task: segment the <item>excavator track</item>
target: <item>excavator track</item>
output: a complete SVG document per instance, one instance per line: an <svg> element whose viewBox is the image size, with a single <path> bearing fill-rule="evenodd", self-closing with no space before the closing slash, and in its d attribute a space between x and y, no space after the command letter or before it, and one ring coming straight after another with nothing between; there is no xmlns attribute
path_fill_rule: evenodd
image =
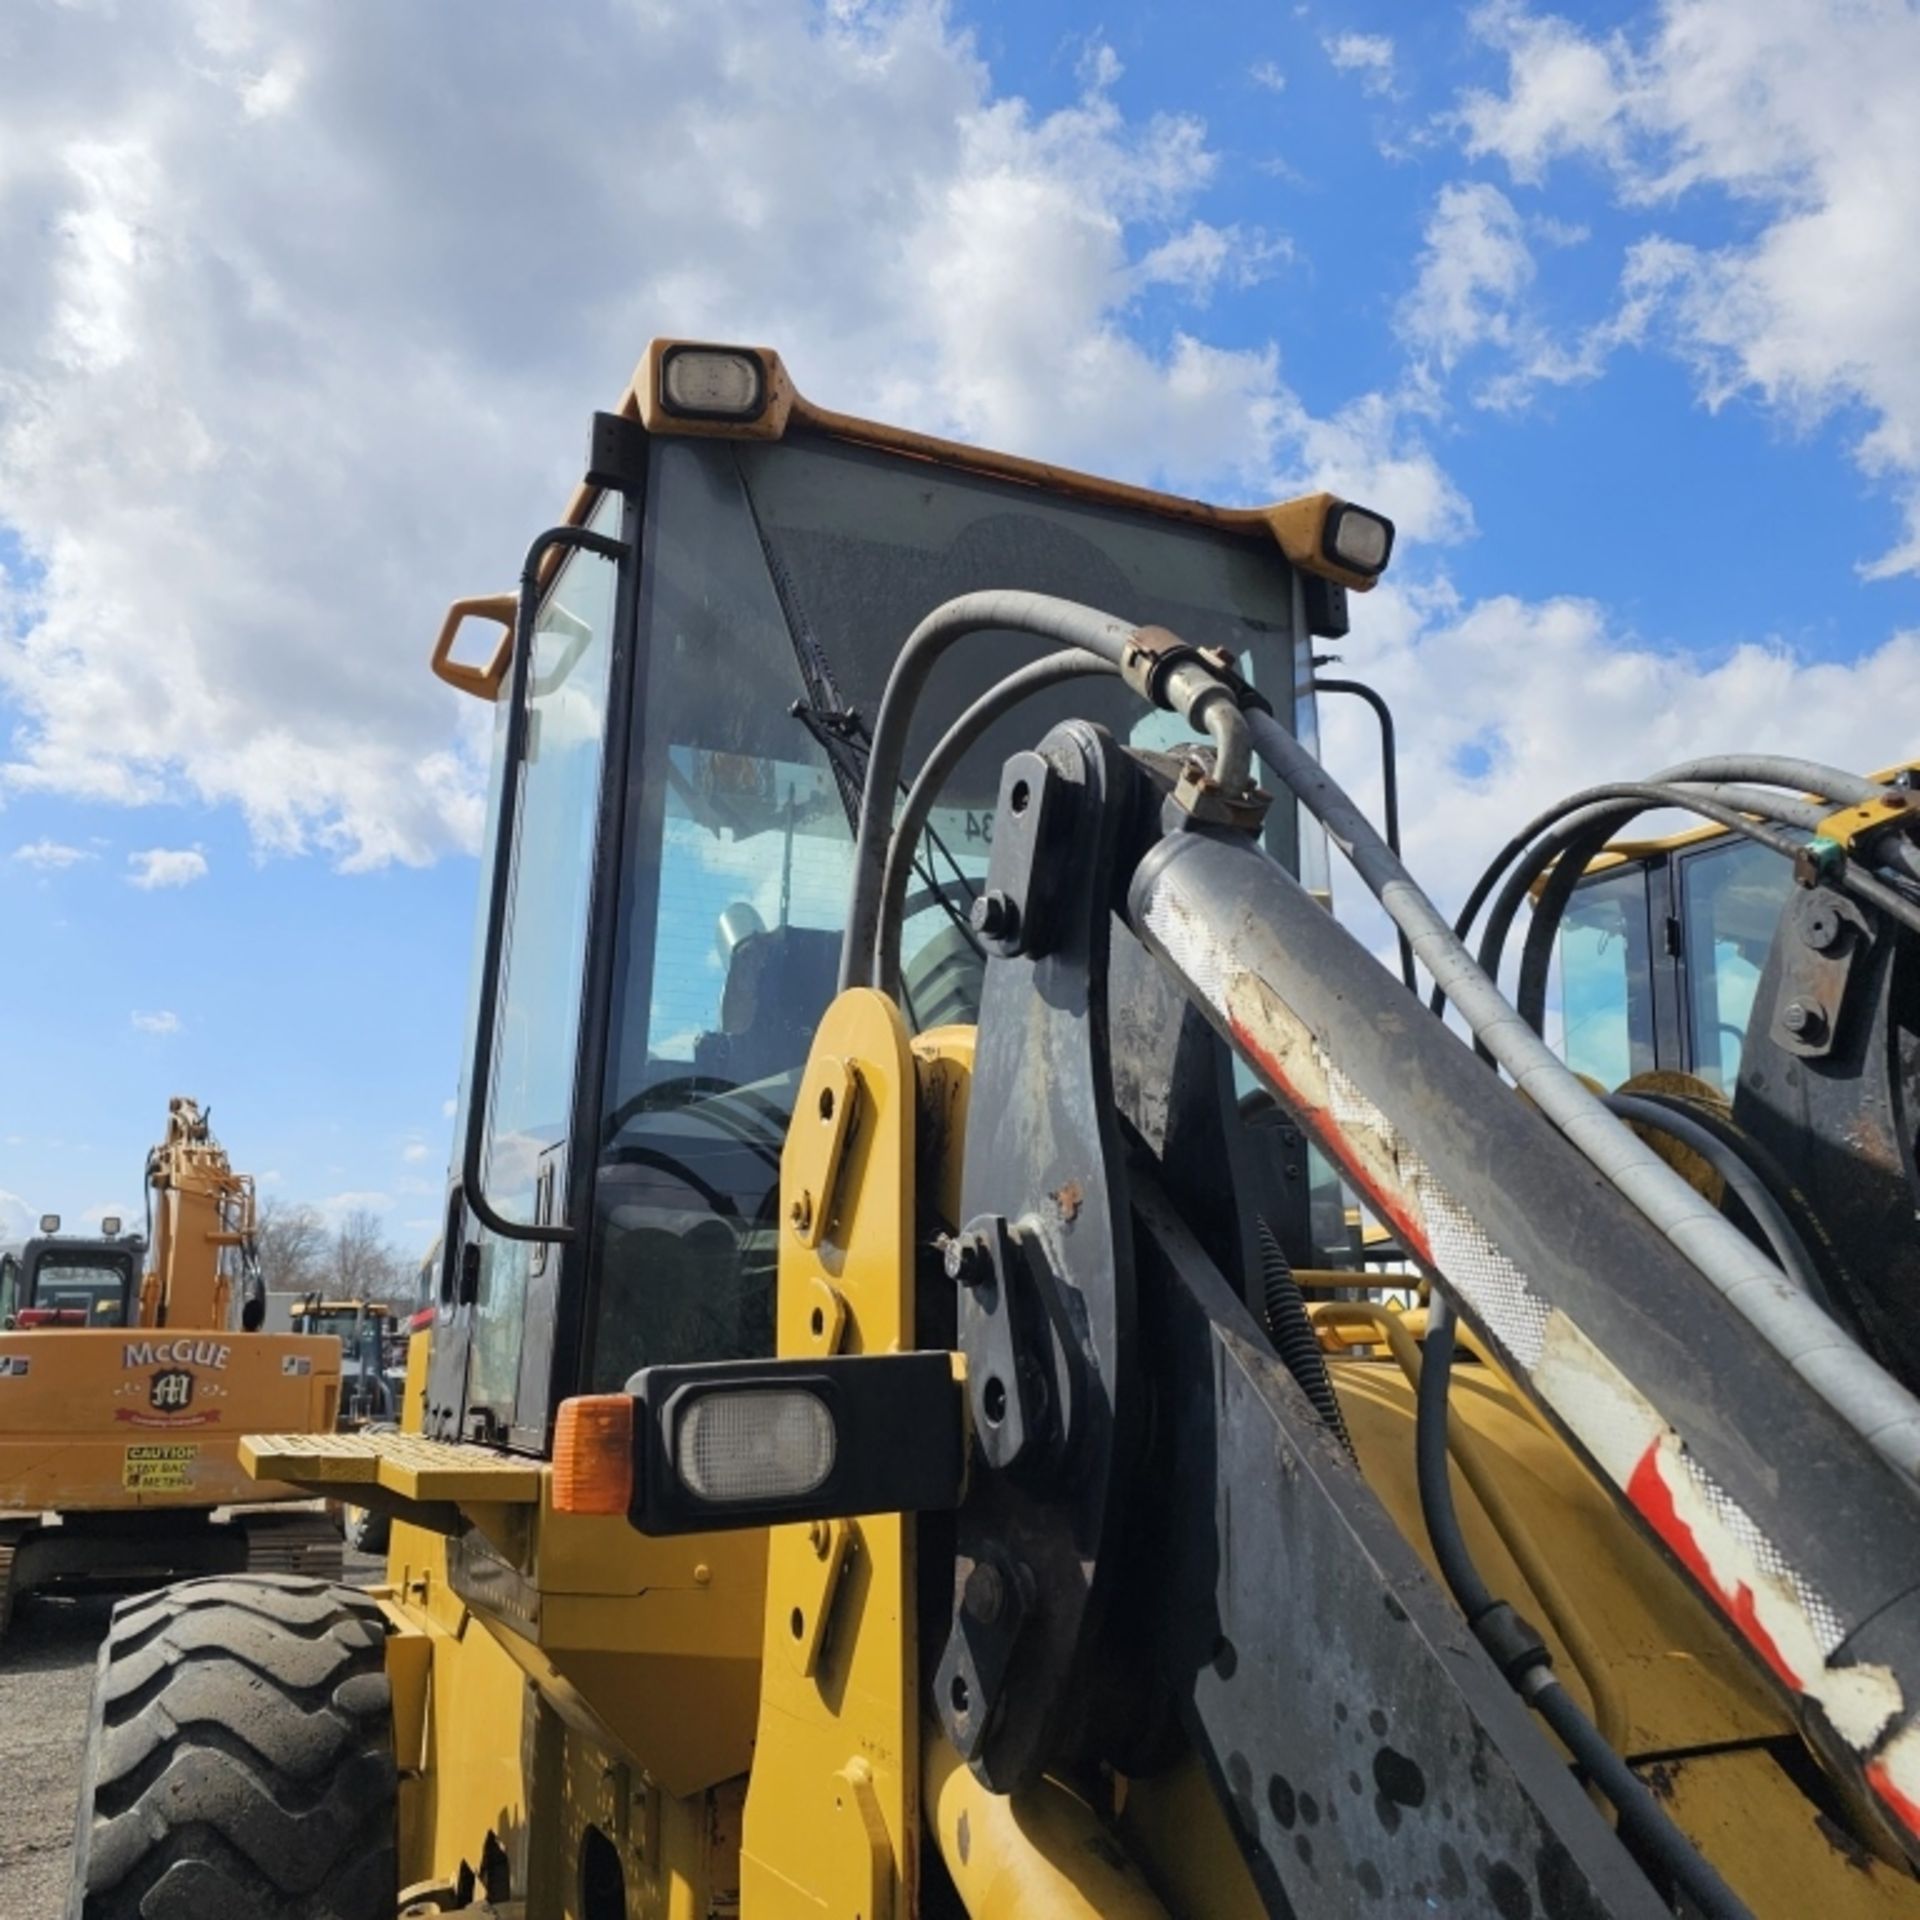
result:
<svg viewBox="0 0 1920 1920"><path fill-rule="evenodd" d="M289 1512L248 1513L236 1516L236 1523L245 1531L247 1542L246 1572L250 1575L289 1575L336 1583L343 1577L343 1544L339 1533L323 1511L302 1509Z"/></svg>

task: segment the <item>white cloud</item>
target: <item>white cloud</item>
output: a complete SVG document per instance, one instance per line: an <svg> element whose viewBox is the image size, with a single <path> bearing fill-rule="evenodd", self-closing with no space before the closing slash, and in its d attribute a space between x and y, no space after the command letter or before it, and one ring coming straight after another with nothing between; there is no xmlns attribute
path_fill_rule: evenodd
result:
<svg viewBox="0 0 1920 1920"><path fill-rule="evenodd" d="M1387 35L1349 32L1328 38L1323 44L1326 55L1337 70L1359 74L1365 92L1377 94L1391 92L1395 78L1395 42Z"/></svg>
<svg viewBox="0 0 1920 1920"><path fill-rule="evenodd" d="M414 1141L406 1144L402 1151L402 1160L413 1165L422 1162L430 1157L431 1150L424 1142Z"/></svg>
<svg viewBox="0 0 1920 1920"><path fill-rule="evenodd" d="M134 1011L130 1016L131 1024L138 1031L157 1036L173 1036L183 1031L184 1024L177 1014L168 1010Z"/></svg>
<svg viewBox="0 0 1920 1920"><path fill-rule="evenodd" d="M389 1212L394 1204L394 1196L379 1190L348 1190L329 1196L316 1203L316 1208L331 1225L337 1224L344 1215L358 1211L369 1211L377 1214Z"/></svg>
<svg viewBox="0 0 1920 1920"><path fill-rule="evenodd" d="M1467 94L1456 117L1469 153L1499 157L1519 181L1539 181L1556 159L1580 155L1606 169L1624 203L1663 210L1684 197L1734 206L1740 239L1710 245L1651 229L1628 256L1617 334L1661 343L1687 359L1708 405L1750 395L1801 427L1861 408L1872 421L1853 449L1861 470L1889 483L1906 508L1906 533L1865 570L1874 574L1920 571L1920 289L1920 255L1899 240L1920 224L1920 11L1884 0L1837 7L1808 1L1755 7L1738 0L1667 0L1644 42L1594 37L1563 20L1504 4L1475 16L1480 28L1507 56L1506 90Z"/></svg>
<svg viewBox="0 0 1920 1920"><path fill-rule="evenodd" d="M65 869L97 857L93 852L47 839L22 844L13 851L11 858L15 861L42 871Z"/></svg>
<svg viewBox="0 0 1920 1920"><path fill-rule="evenodd" d="M0 638L0 690L23 716L3 782L125 805L181 799L239 808L263 851L319 851L347 868L426 860L478 840L487 716L430 679L422 655L450 596L500 585L571 487L589 410L609 403L650 332L711 333L778 344L803 387L832 404L1173 486L1254 493L1307 465L1306 416L1268 346L1219 348L1185 330L1145 345L1129 329L1139 288L1155 276L1192 298L1278 258L1278 241L1207 226L1198 206L1219 165L1199 121L1176 111L1129 118L1114 101L1112 51L1089 46L1078 100L1044 114L1004 92L936 0L738 0L726 10L673 0L608 9L594 33L554 36L544 15L495 0L465 9L457 36L434 9L221 9L155 0L134 10L28 9L0 75L0 250L15 267L0 333L0 515L41 566L25 636ZM627 80L637 69L675 76L645 114L632 113ZM473 101L514 98L510 133Z"/></svg>
<svg viewBox="0 0 1920 1920"><path fill-rule="evenodd" d="M1275 93L1284 91L1287 84L1287 75L1273 60L1262 60L1249 69L1249 78L1261 89Z"/></svg>
<svg viewBox="0 0 1920 1920"><path fill-rule="evenodd" d="M1489 183L1459 182L1442 187L1426 226L1415 286L1400 305L1398 330L1417 354L1443 372L1450 370L1464 353L1484 344L1509 346L1515 337L1515 307L1534 278L1535 266L1520 216L1506 196Z"/></svg>
<svg viewBox="0 0 1920 1920"><path fill-rule="evenodd" d="M1559 17L1533 15L1511 0L1501 0L1476 12L1472 21L1481 35L1504 50L1509 61L1508 88L1502 95L1476 88L1462 95L1458 116L1468 153L1476 157L1493 154L1504 160L1516 179L1537 183L1555 158L1579 152L1618 162L1626 152L1631 93L1630 56L1618 36L1598 41Z"/></svg>
<svg viewBox="0 0 1920 1920"><path fill-rule="evenodd" d="M133 871L127 876L129 884L140 890L158 890L185 887L206 876L209 870L206 858L198 849L175 849L153 848L129 853L128 862Z"/></svg>
<svg viewBox="0 0 1920 1920"><path fill-rule="evenodd" d="M0 1190L0 1244L25 1240L36 1232L39 1215L31 1209L21 1196L6 1190Z"/></svg>
<svg viewBox="0 0 1920 1920"><path fill-rule="evenodd" d="M444 1118L452 1119L457 1111L457 1100L450 1097L443 1101L441 1110Z"/></svg>

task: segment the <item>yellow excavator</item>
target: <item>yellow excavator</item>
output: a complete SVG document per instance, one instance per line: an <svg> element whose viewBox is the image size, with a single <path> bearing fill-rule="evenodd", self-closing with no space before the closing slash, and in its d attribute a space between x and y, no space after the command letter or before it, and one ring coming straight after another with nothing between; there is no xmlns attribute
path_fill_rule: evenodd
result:
<svg viewBox="0 0 1920 1920"><path fill-rule="evenodd" d="M1451 925L1317 758L1316 650L1390 563L1392 525L1330 495L1224 509L856 420L809 403L768 349L660 340L591 435L583 485L508 592L454 603L432 665L496 721L475 997L428 1338L413 1339L399 1433L248 1435L250 1470L391 1516L388 1580L367 1592L292 1578L189 1582L121 1607L103 1651L75 1841L74 1920L243 1912L270 1920L621 1920L1466 1915L1532 1920L1920 1915L1920 1411L1912 1353L1920 850L1910 789L1803 761L1728 752L1576 795L1516 836ZM1587 933L1634 818L1686 809L1786 876L1741 935L1754 977L1716 1083L1696 1051L1592 1053L1639 1016L1600 1006L1618 953ZM1334 847L1406 937L1403 973L1385 967L1328 912ZM455 651L468 620L503 630L479 660Z"/></svg>
<svg viewBox="0 0 1920 1920"><path fill-rule="evenodd" d="M0 1628L20 1598L38 1589L93 1584L132 1585L199 1571L276 1571L338 1577L339 1544L318 1513L285 1510L285 1502L307 1499L295 1488L251 1481L238 1461L241 1436L264 1422L288 1421L306 1432L331 1429L339 1394L338 1342L259 1333L263 1296L252 1264L252 1178L235 1172L194 1101L176 1097L146 1166L151 1242L108 1217L99 1236L63 1235L52 1215L22 1249L0 1331Z"/></svg>

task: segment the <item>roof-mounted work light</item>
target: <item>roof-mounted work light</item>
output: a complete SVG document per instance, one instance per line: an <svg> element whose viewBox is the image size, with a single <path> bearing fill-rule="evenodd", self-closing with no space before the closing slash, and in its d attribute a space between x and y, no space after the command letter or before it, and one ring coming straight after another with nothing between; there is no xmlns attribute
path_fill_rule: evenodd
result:
<svg viewBox="0 0 1920 1920"><path fill-rule="evenodd" d="M1329 510L1322 531L1322 547L1325 558L1360 575L1375 576L1384 571L1391 554L1394 536L1394 525L1382 515L1352 504L1340 503Z"/></svg>
<svg viewBox="0 0 1920 1920"><path fill-rule="evenodd" d="M44 1235L52 1235L59 1231L62 1217L54 1213L48 1213L41 1216L39 1222L39 1232Z"/></svg>
<svg viewBox="0 0 1920 1920"><path fill-rule="evenodd" d="M660 401L667 412L681 418L736 421L756 419L766 404L767 386L765 367L757 354L744 349L684 345L667 348L660 357Z"/></svg>

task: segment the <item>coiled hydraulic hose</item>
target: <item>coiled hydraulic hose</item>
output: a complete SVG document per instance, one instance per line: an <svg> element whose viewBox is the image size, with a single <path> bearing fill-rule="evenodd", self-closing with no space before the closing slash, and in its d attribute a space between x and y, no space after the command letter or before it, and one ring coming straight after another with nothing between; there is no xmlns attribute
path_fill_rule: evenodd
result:
<svg viewBox="0 0 1920 1920"><path fill-rule="evenodd" d="M1356 1455L1316 1332L1287 1257L1264 1215L1258 1215L1256 1225L1262 1280L1262 1315L1269 1338L1283 1364L1310 1401L1321 1420L1351 1460Z"/></svg>
<svg viewBox="0 0 1920 1920"><path fill-rule="evenodd" d="M1448 1469L1448 1394L1454 1345L1451 1308L1437 1291L1431 1303L1416 1396L1416 1469L1422 1512L1437 1563L1464 1616L1502 1672L1559 1738L1617 1813L1621 1832L1644 1862L1666 1875L1709 1920L1752 1920L1748 1910L1690 1840L1676 1827L1621 1755L1609 1744L1555 1676L1539 1636L1487 1587L1472 1559L1454 1507Z"/></svg>
<svg viewBox="0 0 1920 1920"><path fill-rule="evenodd" d="M1847 1426L1907 1478L1920 1478L1920 1402L1895 1381L1737 1229L1614 1116L1519 1017L1347 794L1298 742L1267 715L1254 710L1246 715L1257 753L1323 825L1393 920L1409 934L1421 963L1524 1094L1680 1251Z"/></svg>

